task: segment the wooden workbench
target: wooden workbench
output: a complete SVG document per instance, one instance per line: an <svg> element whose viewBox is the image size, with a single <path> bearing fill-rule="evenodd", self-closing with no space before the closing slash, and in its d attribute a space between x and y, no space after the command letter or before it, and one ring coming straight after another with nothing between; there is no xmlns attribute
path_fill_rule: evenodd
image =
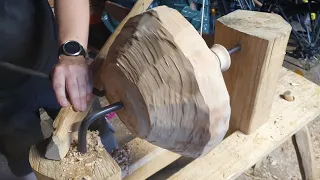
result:
<svg viewBox="0 0 320 180"><path fill-rule="evenodd" d="M242 128L244 132L252 132L249 136L239 131L233 132L224 139L219 145L206 155L193 161L178 172L172 175L169 179L212 179L216 180L223 179L234 179L284 142L308 123L317 117L320 113L320 89L317 85L298 75L284 68L281 69L277 85L276 93L272 101L269 95L273 88L269 86L265 82L272 81L278 75L269 63L264 68L264 73L269 72L268 76L264 76L264 81L255 83L264 85L256 88L255 91L259 91L260 95L265 93L265 96L259 96L260 112L267 102L273 102L269 119L266 123L264 117L259 117L260 113L249 108L255 116L249 122L245 123L245 127L252 122L261 122L262 126L252 131L251 128ZM179 158L179 155L151 144L136 137L127 143L131 148L131 152L132 158L128 170L121 173L123 178L136 180L145 179L149 177ZM133 9L118 27L109 39L95 60L102 62L97 64L98 68L105 59L111 45L125 23L129 18L144 11L152 1L150 0L139 0ZM289 102L281 98L280 95L289 90L296 99L293 101ZM231 129L240 129L248 119L244 118L245 121L237 120L237 127ZM242 99L236 102L241 105L241 101L250 99L250 97ZM221 42L226 42L226 36L221 36ZM242 119L238 115L241 111L238 112L233 119ZM255 74L260 74L260 72L248 76L256 78ZM268 115L269 108L262 113ZM245 93L246 91L240 86L237 87ZM274 55L272 50L266 54ZM94 85L99 85L100 81L96 81ZM300 84L296 86L290 85L290 83ZM280 67L281 59L279 59L279 65L275 67ZM277 62L276 57L271 62ZM256 102L253 96L251 102ZM123 125L122 133L126 131ZM239 84L245 86L244 82ZM249 65L255 63L249 62ZM247 35L243 35L248 39ZM250 60L255 60L255 57ZM241 64L243 62L237 61ZM263 67L258 65L256 67ZM266 41L263 42L271 43Z"/></svg>
<svg viewBox="0 0 320 180"><path fill-rule="evenodd" d="M273 150L279 146L312 120L316 118L320 113L320 87L301 76L294 73L282 67L278 82L277 89L273 101L272 110L269 117L269 121L262 126L255 132L249 135L246 135L239 131L237 131L226 137L222 143L205 156L197 159L193 161L178 172L172 175L169 179L213 179L217 180L234 179L240 175ZM127 179L145 179L168 165L181 156L150 144L137 138L128 143L132 147L132 161L127 172L123 172L123 176ZM294 101L289 102L281 98L280 95L287 90L291 91L295 98ZM295 83L300 85L294 86L290 85L290 83Z"/></svg>
<svg viewBox="0 0 320 180"><path fill-rule="evenodd" d="M264 124L255 131L247 128L242 128L243 132L253 132L248 136L239 131L232 131L230 135L226 136L222 143L206 155L193 161L170 178L171 179L234 179L285 141L320 114L320 89L318 86L304 78L282 67L278 77L277 72L269 62L264 70L264 74L269 72L269 76L264 76L263 86L260 86L257 90L263 95L258 97L267 104L272 101L271 112L267 123L264 117L255 116L250 122L262 122ZM138 138L136 138L127 143L132 149L132 156L130 165L127 171L122 172L122 177L126 179L130 179L134 180L145 179L149 177L179 158L179 155L156 146ZM97 60L103 61L109 49L109 47L129 17L131 17L144 11L152 1L148 0L139 0L131 11L114 33L98 56ZM279 96L289 89L295 98L294 101L288 102ZM273 80L278 78L277 86L273 100L271 93L275 84ZM248 127L248 120L244 120L245 126L239 121L238 127L231 129L241 129L241 127ZM277 59L280 63L276 67L281 65L282 59L277 56L273 62L277 64ZM267 106L261 104L261 107L267 107L266 112L270 110ZM276 47L275 53L270 54L271 57L278 52ZM223 39L220 42L227 43L226 39ZM299 86L293 86L289 83L295 83ZM251 114L260 114L253 110ZM232 38L227 38L231 43ZM286 42L283 39L278 42ZM223 29L219 32L226 32ZM222 29L226 26L220 26ZM222 38L227 36L221 35ZM235 117L236 120L241 118ZM95 84L99 84L99 80ZM265 97L261 92L265 93ZM226 48L229 45L225 44ZM244 35L247 39L247 35Z"/></svg>

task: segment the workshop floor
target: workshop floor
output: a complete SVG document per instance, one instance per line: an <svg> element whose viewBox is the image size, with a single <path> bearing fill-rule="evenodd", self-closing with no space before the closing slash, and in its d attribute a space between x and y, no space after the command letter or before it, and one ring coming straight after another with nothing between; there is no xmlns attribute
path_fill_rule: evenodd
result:
<svg viewBox="0 0 320 180"><path fill-rule="evenodd" d="M263 158L259 166L255 168L251 168L236 180L268 180L272 179L279 180L298 180L302 179L300 174L299 169L297 158L291 139L290 139L267 156ZM320 171L320 117L316 119L308 125L312 138L313 145L316 158L317 171ZM191 159L185 158L181 158L170 165L154 175L148 179L153 180L160 180L165 179L182 168L188 163L191 162ZM5 158L0 153L0 180L20 180L14 178L8 168L7 163ZM303 72L305 77L316 83L320 86L320 78L318 73L320 70L320 64L318 66L312 69L308 72ZM44 112L41 118L43 119L42 124L44 135L46 137L50 136L51 131L50 124L52 123L48 116ZM284 66L294 71L297 69L289 64L285 63ZM320 174L319 177L320 180Z"/></svg>

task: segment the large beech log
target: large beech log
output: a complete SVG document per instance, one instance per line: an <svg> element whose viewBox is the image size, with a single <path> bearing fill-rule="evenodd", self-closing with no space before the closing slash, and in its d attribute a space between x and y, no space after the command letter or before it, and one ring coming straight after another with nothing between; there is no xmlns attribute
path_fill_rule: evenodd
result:
<svg viewBox="0 0 320 180"><path fill-rule="evenodd" d="M109 102L113 103L119 101L123 102L124 108L117 113L120 118L132 133L158 146L186 156L196 157L206 154L221 142L228 128L230 112L229 96L223 78L218 57L208 48L205 42L189 22L177 11L167 7L161 6L129 19L113 43L106 58L108 63L104 63L100 77L103 82Z"/></svg>

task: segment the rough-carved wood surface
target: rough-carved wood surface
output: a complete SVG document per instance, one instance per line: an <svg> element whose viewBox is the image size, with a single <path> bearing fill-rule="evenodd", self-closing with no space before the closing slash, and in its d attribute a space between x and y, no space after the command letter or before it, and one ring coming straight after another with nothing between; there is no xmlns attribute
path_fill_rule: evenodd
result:
<svg viewBox="0 0 320 180"><path fill-rule="evenodd" d="M128 20L128 19L141 13L147 10L150 5L153 1L154 0L137 0L134 5L130 12L121 22L110 36L96 57L94 62L92 65L93 73L93 77L94 87L98 89L102 89L102 85L101 81L103 77L101 77L101 67L103 67L103 64L108 64L109 62L107 58L106 58L109 52L109 50L115 39L119 34L124 25Z"/></svg>
<svg viewBox="0 0 320 180"><path fill-rule="evenodd" d="M186 156L196 157L205 154L221 142L228 128L230 109L228 92L224 83L218 59L208 47L205 42L193 27L178 11L162 6L153 9L128 20L110 48L107 59L110 63L101 67L102 72L101 77L110 103L120 101L124 103L124 107L117 114L131 132L148 141L158 146Z"/></svg>

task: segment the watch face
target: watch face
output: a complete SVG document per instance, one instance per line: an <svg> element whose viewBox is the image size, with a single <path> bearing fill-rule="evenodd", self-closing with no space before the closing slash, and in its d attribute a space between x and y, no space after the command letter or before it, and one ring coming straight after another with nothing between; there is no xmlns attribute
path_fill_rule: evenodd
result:
<svg viewBox="0 0 320 180"><path fill-rule="evenodd" d="M68 55L76 56L80 54L81 50L81 48L80 44L74 41L68 41L70 42L66 42L63 47L64 52Z"/></svg>

